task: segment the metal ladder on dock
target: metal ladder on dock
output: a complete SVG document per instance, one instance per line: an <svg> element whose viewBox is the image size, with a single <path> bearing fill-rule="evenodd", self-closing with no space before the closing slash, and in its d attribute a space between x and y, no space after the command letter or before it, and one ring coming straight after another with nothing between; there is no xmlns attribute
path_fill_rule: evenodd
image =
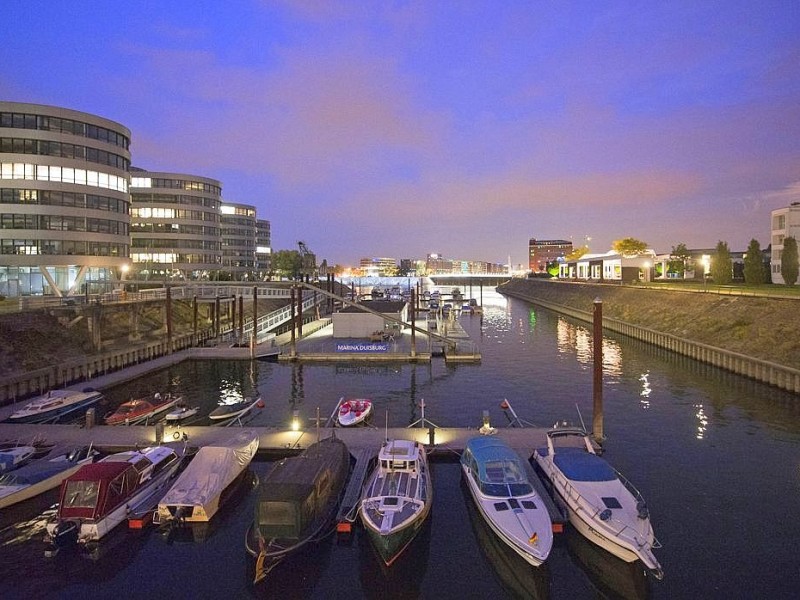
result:
<svg viewBox="0 0 800 600"><path fill-rule="evenodd" d="M357 517L359 504L364 483L369 471L369 467L377 456L377 448L366 448L358 448L353 454L356 461L346 488L336 519L338 533L350 533L351 525Z"/></svg>

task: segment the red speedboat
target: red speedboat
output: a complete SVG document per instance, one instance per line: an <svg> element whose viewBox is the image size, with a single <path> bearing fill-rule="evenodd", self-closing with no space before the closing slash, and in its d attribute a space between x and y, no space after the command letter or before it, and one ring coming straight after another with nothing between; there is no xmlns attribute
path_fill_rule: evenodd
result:
<svg viewBox="0 0 800 600"><path fill-rule="evenodd" d="M106 425L130 425L142 423L155 418L156 416L173 407L181 400L181 396L173 396L169 393L162 397L160 393L156 393L152 400L140 399L133 399L122 404L117 408L115 412L105 418Z"/></svg>
<svg viewBox="0 0 800 600"><path fill-rule="evenodd" d="M341 402L338 414L338 418L340 426L353 426L363 422L372 414L372 401L368 399L349 399Z"/></svg>

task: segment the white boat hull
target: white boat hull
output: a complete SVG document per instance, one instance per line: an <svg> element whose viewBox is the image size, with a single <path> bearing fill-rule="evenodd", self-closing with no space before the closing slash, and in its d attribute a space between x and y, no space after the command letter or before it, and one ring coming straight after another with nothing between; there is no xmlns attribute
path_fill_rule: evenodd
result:
<svg viewBox="0 0 800 600"><path fill-rule="evenodd" d="M660 565L652 551L657 544L649 515L639 516L637 499L619 477L605 480L574 480L567 477L554 460L554 452L563 452L567 450L555 448L549 439L549 449L536 451L535 460L551 484L560 501L567 508L569 520L573 527L588 540L626 562L640 561L659 578L663 575ZM608 502L617 503L613 507Z"/></svg>
<svg viewBox="0 0 800 600"><path fill-rule="evenodd" d="M99 541L127 518L133 515L162 491L181 465L182 452L172 463L165 466L144 485L122 503L114 508L99 519L78 519L78 543L83 544ZM49 542L56 539L58 525L64 521L54 520L45 525Z"/></svg>
<svg viewBox="0 0 800 600"><path fill-rule="evenodd" d="M65 479L75 473L81 467L83 463L79 463L73 467L51 478L31 485L19 486L0 486L0 509L7 507L32 498L59 486Z"/></svg>
<svg viewBox="0 0 800 600"><path fill-rule="evenodd" d="M549 555L553 543L552 530L552 523L541 499L534 494L515 498L520 502L524 500L531 500L535 502L538 508L534 511L527 511L536 513L525 528L527 539L511 534L509 527L503 525L491 510L498 501L508 500L500 497L488 497L482 494L466 466L462 466L462 471L471 495L481 515L495 534L529 564L536 567L540 566ZM529 542L534 531L539 539L534 543Z"/></svg>

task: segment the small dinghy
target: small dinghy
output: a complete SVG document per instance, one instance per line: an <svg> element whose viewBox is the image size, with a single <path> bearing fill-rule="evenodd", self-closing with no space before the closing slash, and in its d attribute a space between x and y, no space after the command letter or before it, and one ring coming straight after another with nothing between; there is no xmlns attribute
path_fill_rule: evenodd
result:
<svg viewBox="0 0 800 600"><path fill-rule="evenodd" d="M368 399L349 399L341 402L338 413L338 421L341 426L347 427L357 425L366 421L372 413L373 408L372 401Z"/></svg>

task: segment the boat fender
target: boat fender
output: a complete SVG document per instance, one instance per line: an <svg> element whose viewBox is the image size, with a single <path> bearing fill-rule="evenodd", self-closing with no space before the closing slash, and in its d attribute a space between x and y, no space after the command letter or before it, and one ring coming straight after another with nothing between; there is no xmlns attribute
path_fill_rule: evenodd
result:
<svg viewBox="0 0 800 600"><path fill-rule="evenodd" d="M612 515L612 513L611 509L606 508L601 512L599 516L602 521L606 521L609 520Z"/></svg>
<svg viewBox="0 0 800 600"><path fill-rule="evenodd" d="M647 519L649 516L649 510L646 504L643 500L638 501L636 506L637 510L638 518L641 519Z"/></svg>

